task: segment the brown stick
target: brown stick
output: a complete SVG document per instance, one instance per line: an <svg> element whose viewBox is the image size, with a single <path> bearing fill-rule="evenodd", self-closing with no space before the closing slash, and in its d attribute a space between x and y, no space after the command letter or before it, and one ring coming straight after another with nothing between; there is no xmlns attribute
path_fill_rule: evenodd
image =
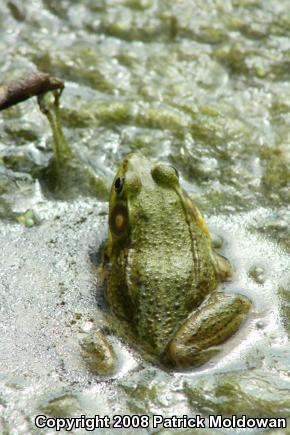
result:
<svg viewBox="0 0 290 435"><path fill-rule="evenodd" d="M40 95L46 92L58 89L64 89L64 82L58 78L52 77L49 74L40 72L32 73L26 75L19 80L18 81L14 81L9 84L5 86L0 87L0 111L10 107L22 101L24 101L34 96Z"/></svg>

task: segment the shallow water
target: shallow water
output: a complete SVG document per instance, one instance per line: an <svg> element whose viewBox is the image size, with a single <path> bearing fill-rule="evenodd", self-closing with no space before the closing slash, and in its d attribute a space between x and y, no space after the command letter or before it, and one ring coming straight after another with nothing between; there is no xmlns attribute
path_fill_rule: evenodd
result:
<svg viewBox="0 0 290 435"><path fill-rule="evenodd" d="M34 416L40 412L58 416L137 413L171 415L246 414L251 416L290 417L289 344L290 320L289 256L290 244L290 172L289 118L290 108L289 53L289 3L285 1L268 2L255 0L158 2L153 0L91 1L32 1L28 3L13 0L0 3L1 82L22 76L23 71L39 68L65 80L66 87L62 97L62 120L67 140L79 158L79 168L91 167L102 184L97 197L71 173L62 191L53 189L46 176L52 156L52 136L47 122L33 99L0 114L0 209L1 223L0 320L1 328L0 385L0 432L9 434L46 433L34 428ZM226 290L241 292L253 300L254 306L251 316L238 333L226 343L224 352L205 366L185 373L167 372L146 362L132 349L113 337L112 342L118 354L118 371L114 377L100 378L89 371L80 354L79 340L94 326L105 325L99 274L93 259L107 231L107 210L106 193L119 162L128 152L138 150L150 157L173 163L180 173L183 186L195 199L205 216L211 230L224 238L223 252L235 266L234 281L225 285ZM145 429L122 429L119 433L152 433ZM109 428L95 433L111 433ZM24 215L29 208L34 214Z"/></svg>

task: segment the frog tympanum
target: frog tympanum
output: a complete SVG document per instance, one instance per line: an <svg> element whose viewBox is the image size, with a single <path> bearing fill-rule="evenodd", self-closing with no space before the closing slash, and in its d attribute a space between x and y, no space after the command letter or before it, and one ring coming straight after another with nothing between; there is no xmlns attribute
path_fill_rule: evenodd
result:
<svg viewBox="0 0 290 435"><path fill-rule="evenodd" d="M165 364L174 367L186 367L203 364L216 354L225 340L236 332L251 307L251 303L245 296L216 291L219 282L226 280L231 273L230 263L223 257L214 252L209 232L201 213L185 191L180 187L178 172L174 167L163 163L155 163L139 154L130 154L124 160L118 170L112 185L109 208L109 233L107 249L107 300L113 312L117 317L125 320L136 341L140 346Z"/></svg>

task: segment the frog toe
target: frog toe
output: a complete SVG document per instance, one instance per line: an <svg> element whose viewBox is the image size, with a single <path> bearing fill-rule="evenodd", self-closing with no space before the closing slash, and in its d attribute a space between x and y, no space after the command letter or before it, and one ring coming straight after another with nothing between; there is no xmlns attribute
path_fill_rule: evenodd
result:
<svg viewBox="0 0 290 435"><path fill-rule="evenodd" d="M227 258L220 254L215 254L215 262L214 260L215 269L220 281L226 281L230 279L233 274L233 269L231 264Z"/></svg>
<svg viewBox="0 0 290 435"><path fill-rule="evenodd" d="M220 346L214 346L210 348L206 349L201 349L197 346L188 346L174 341L171 342L166 351L164 358L164 362L168 365L177 368L185 368L196 367L200 366L204 364L216 355L220 350Z"/></svg>

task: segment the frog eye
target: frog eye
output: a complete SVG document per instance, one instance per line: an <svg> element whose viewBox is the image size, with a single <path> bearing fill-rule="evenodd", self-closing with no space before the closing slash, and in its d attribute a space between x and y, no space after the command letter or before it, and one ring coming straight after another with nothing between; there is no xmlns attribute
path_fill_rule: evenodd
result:
<svg viewBox="0 0 290 435"><path fill-rule="evenodd" d="M116 193L120 193L122 190L124 182L125 177L123 175L122 177L118 177L115 181L114 186Z"/></svg>
<svg viewBox="0 0 290 435"><path fill-rule="evenodd" d="M167 187L173 186L178 184L179 175L177 169L173 166L159 163L152 167L151 173L152 177L156 183L164 186Z"/></svg>
<svg viewBox="0 0 290 435"><path fill-rule="evenodd" d="M128 213L127 209L124 205L120 204L116 204L113 209L110 215L109 219L109 223L110 229L113 234L118 237L122 236L126 231L128 227Z"/></svg>

